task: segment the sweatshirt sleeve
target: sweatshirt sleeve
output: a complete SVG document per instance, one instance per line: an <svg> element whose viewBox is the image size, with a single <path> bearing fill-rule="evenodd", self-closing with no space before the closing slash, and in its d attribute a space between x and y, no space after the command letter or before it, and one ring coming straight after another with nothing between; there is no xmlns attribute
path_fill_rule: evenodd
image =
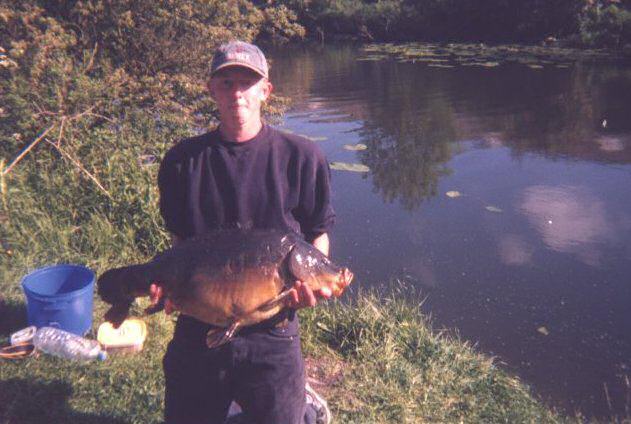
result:
<svg viewBox="0 0 631 424"><path fill-rule="evenodd" d="M303 168L301 178L301 192L299 204L295 214L297 221L300 223L301 231L309 242L322 234L330 231L334 224L335 220L335 213L331 204L331 189L330 185L331 175L330 169L327 161L323 153L318 148L306 162Z"/></svg>
<svg viewBox="0 0 631 424"><path fill-rule="evenodd" d="M181 183L181 165L176 162L172 151L168 151L160 165L158 176L158 185L160 196L159 207L160 205L160 212L164 220L166 229L171 233L181 237L184 237L184 223L180 221L185 215L182 209L185 203L184 194L184 189Z"/></svg>

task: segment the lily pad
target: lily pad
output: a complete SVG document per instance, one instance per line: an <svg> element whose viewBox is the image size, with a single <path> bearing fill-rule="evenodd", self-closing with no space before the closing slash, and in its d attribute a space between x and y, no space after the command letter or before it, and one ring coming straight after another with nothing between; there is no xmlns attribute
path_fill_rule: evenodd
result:
<svg viewBox="0 0 631 424"><path fill-rule="evenodd" d="M557 66L562 67L580 62L599 62L605 60L613 62L620 62L625 60L623 55L611 51L588 49L574 49L551 46L529 46L511 45L489 46L480 43L476 44L450 44L442 45L431 43L411 42L413 43L396 44L392 43L368 45L362 48L363 55L362 59L375 60L379 57L387 57L406 62L432 62L436 60L447 60L451 62L459 62L463 66L494 67L506 63L521 63L534 69L539 69L543 66Z"/></svg>
<svg viewBox="0 0 631 424"><path fill-rule="evenodd" d="M440 64L438 64L432 63L428 65L428 67L441 68L452 68L456 67L454 65Z"/></svg>
<svg viewBox="0 0 631 424"><path fill-rule="evenodd" d="M456 198L461 196L461 194L459 191L451 190L453 191L448 191L444 194L448 197L452 198Z"/></svg>
<svg viewBox="0 0 631 424"><path fill-rule="evenodd" d="M345 171L358 172L362 173L370 171L370 168L365 165L361 164L354 163L336 162L330 162L330 168L336 170Z"/></svg>
<svg viewBox="0 0 631 424"><path fill-rule="evenodd" d="M502 213L503 211L503 210L497 207L490 205L489 205L485 207L486 210L490 212L497 213Z"/></svg>
<svg viewBox="0 0 631 424"><path fill-rule="evenodd" d="M349 144L345 144L344 147L343 145L344 149L351 151L360 151L368 149L366 145L361 143L358 143L353 145Z"/></svg>
<svg viewBox="0 0 631 424"><path fill-rule="evenodd" d="M313 141L323 141L327 140L327 137L321 136L309 136L304 134L300 134L298 135Z"/></svg>
<svg viewBox="0 0 631 424"><path fill-rule="evenodd" d="M384 60L388 58L388 56L384 55L369 55L371 56L367 56L356 59L358 61L380 61Z"/></svg>
<svg viewBox="0 0 631 424"><path fill-rule="evenodd" d="M478 66L488 68L496 67L499 66L499 62L494 62L488 61L490 62L476 62L471 64L474 66Z"/></svg>

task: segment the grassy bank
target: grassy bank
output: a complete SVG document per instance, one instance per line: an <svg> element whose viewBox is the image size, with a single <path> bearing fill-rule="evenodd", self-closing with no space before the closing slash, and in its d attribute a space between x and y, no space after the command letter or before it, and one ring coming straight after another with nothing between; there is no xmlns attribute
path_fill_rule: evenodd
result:
<svg viewBox="0 0 631 424"><path fill-rule="evenodd" d="M367 423L372 422L410 423L433 422L471 422L488 423L563 422L565 419L544 407L534 398L525 385L499 368L492 359L478 352L468 344L446 334L435 331L413 302L405 299L403 291L397 291L381 298L374 293L361 294L353 305L337 304L303 314L303 337L306 352L324 365L325 373L313 368L313 377L323 379L322 390L332 402L339 422Z"/></svg>
<svg viewBox="0 0 631 424"><path fill-rule="evenodd" d="M468 344L433 330L412 301L404 301L401 293L393 293L384 299L373 294L359 295L353 305L336 302L301 313L304 350L308 357L308 370L313 383L329 400L337 423L494 422L512 423L568 421L538 403L526 386L500 369L492 359L477 352ZM113 357L102 363L78 364L43 355L26 359L0 362L0 423L156 423L161 421L163 394L161 359L173 327L172 319L161 313L146 319L150 333L143 352L133 356ZM11 331L25 325L24 303L17 282L19 272L8 271L0 283L0 292L5 293L0 304L1 326L0 341L5 344ZM95 307L95 328L99 323L105 306L97 299ZM141 300L137 312L147 301Z"/></svg>

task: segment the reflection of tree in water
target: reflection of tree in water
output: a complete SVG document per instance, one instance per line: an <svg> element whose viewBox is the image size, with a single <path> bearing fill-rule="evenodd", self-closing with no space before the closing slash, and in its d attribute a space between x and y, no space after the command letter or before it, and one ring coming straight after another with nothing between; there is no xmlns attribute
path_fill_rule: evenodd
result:
<svg viewBox="0 0 631 424"><path fill-rule="evenodd" d="M482 140L490 147L504 146L517 156L535 152L551 158L576 158L582 160L631 163L631 74L629 67L583 65L578 63L568 68L547 67L537 70L517 64L488 69L462 67L444 70L423 65L388 61L355 61L355 48L344 46L313 50L305 49L279 55L273 68L286 93L298 98L309 98L311 91L319 96L301 107L317 115L319 110L332 110L346 115L349 121L363 122L362 142L368 146L367 150L359 153L360 160L372 170L375 190L390 202L398 199L406 209L414 209L426 198L436 193L439 178L449 172L446 164L452 156L453 140Z"/></svg>
<svg viewBox="0 0 631 424"><path fill-rule="evenodd" d="M441 91L440 75L418 74L415 66L401 69L392 63L365 63L355 61L356 48L351 46L337 46L324 49L295 49L289 54L278 55L275 59L273 71L283 70L277 77L282 81L283 92L291 94L296 100L312 90L318 92L320 102L310 102L307 108L315 106L326 109L328 96L335 99L342 93L361 93L361 101L335 104L335 109L365 123L360 137L369 148L360 154L361 161L371 168L376 191L381 193L386 201L400 200L404 207L412 209L418 206L424 198L435 194L438 178L449 173L444 164L451 158L451 149L447 143L456 139L453 112L444 98L435 95Z"/></svg>
<svg viewBox="0 0 631 424"><path fill-rule="evenodd" d="M273 56L272 65L270 70L272 80L282 95L291 97L293 102L298 102L305 99L312 92L318 92L324 99L328 95L334 96L338 93L360 88L364 79L357 76L358 68L355 58L357 53L356 49L350 45L338 45L325 47L310 45L300 45L296 46L283 46L277 50L270 48ZM326 78L321 77L326 74Z"/></svg>
<svg viewBox="0 0 631 424"><path fill-rule="evenodd" d="M503 121L508 141L514 152L518 154L535 151L555 156L569 154L578 147L587 148L587 143L593 136L597 117L594 109L590 91L581 72L573 72L569 78L561 78L561 74L555 74L543 76L538 80L538 84L533 91L537 95L523 96L523 108L521 112L508 115Z"/></svg>
<svg viewBox="0 0 631 424"><path fill-rule="evenodd" d="M488 110L486 106L501 104L507 112L499 115L479 115L480 127L500 132L503 144L508 145L516 155L534 152L542 153L549 157L567 157L628 163L631 159L631 149L624 148L631 125L627 118L630 111L631 75L630 71L612 68L601 69L577 67L572 70L549 70L541 74L532 74L522 69L506 75L494 89L485 89L475 92L471 99L471 111L476 106L483 112ZM604 144L620 144L614 151ZM527 83L523 84L516 83L520 79ZM479 97L481 91L487 97Z"/></svg>
<svg viewBox="0 0 631 424"><path fill-rule="evenodd" d="M452 172L446 165L452 155L451 142L456 139L453 112L443 103L430 106L425 113L413 108L398 109L393 116L377 115L371 116L361 133L362 140L369 148L360 154L361 162L370 167L373 179L374 188L389 202L399 199L404 208L410 210L418 207L425 198L435 195L439 178Z"/></svg>

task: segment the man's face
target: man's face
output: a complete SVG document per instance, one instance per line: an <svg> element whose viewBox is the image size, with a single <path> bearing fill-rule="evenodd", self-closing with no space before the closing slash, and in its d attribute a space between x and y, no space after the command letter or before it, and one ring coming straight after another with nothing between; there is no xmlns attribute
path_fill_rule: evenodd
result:
<svg viewBox="0 0 631 424"><path fill-rule="evenodd" d="M218 107L222 124L234 127L241 127L260 120L260 113L261 105L270 95L272 87L268 80L247 68L235 66L222 69L211 78L209 85L210 92Z"/></svg>

